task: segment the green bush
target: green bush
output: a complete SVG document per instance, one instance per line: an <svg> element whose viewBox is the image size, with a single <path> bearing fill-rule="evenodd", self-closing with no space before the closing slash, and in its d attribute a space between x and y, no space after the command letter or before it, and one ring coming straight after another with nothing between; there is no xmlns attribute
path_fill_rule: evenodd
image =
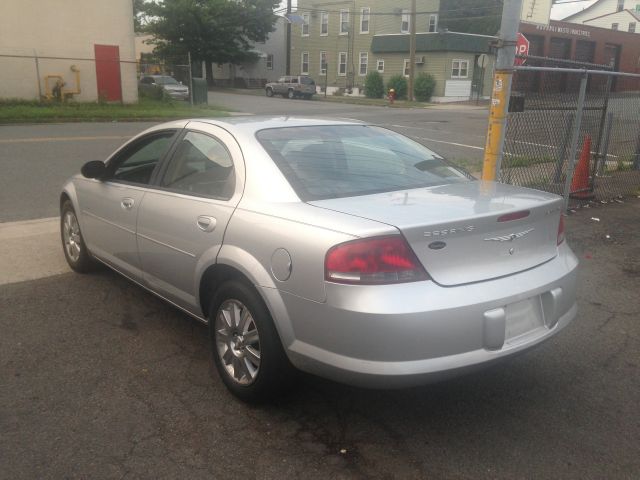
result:
<svg viewBox="0 0 640 480"><path fill-rule="evenodd" d="M387 91L392 88L396 91L396 99L406 99L408 89L407 82L406 78L402 75L393 75L389 80L387 86Z"/></svg>
<svg viewBox="0 0 640 480"><path fill-rule="evenodd" d="M414 82L414 96L417 101L425 102L430 100L434 90L436 82L432 75L426 73L422 73L417 76Z"/></svg>
<svg viewBox="0 0 640 480"><path fill-rule="evenodd" d="M365 87L365 94L367 98L382 98L384 95L384 86L383 79L379 72L375 71L371 71L366 75L365 80L364 89Z"/></svg>

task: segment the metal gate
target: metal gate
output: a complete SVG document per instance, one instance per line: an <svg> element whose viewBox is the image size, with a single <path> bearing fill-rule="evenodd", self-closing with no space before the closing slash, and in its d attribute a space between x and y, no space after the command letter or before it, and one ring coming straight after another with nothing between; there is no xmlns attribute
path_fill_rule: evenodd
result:
<svg viewBox="0 0 640 480"><path fill-rule="evenodd" d="M529 57L526 65L515 68L501 172L501 181L548 191L564 195L569 206L594 199L604 201L625 195L637 193L640 186L640 75L614 72L607 66L535 57Z"/></svg>

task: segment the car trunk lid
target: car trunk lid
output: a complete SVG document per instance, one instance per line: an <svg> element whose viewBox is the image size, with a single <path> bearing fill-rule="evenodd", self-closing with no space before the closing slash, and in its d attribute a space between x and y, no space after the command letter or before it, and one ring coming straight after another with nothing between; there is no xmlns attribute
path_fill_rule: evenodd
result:
<svg viewBox="0 0 640 480"><path fill-rule="evenodd" d="M378 221L395 227L400 230L433 280L447 286L475 282L508 275L534 267L554 257L557 252L557 234L562 202L560 197L543 192L491 182L474 181L427 188L308 202L312 205Z"/></svg>

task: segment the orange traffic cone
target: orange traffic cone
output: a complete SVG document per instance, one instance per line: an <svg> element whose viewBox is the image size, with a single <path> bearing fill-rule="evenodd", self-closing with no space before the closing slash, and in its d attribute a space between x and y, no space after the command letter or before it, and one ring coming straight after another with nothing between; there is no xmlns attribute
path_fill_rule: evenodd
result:
<svg viewBox="0 0 640 480"><path fill-rule="evenodd" d="M589 185L589 170L591 147L591 136L586 134L581 152L579 161L575 169L570 191L570 197L585 200L593 198L594 195Z"/></svg>

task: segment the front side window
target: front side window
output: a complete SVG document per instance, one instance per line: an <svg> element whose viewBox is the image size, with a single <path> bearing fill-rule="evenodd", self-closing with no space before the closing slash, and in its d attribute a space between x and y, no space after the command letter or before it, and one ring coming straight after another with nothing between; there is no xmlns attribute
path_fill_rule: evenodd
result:
<svg viewBox="0 0 640 480"><path fill-rule="evenodd" d="M468 60L452 60L452 71L451 78L468 78Z"/></svg>
<svg viewBox="0 0 640 480"><path fill-rule="evenodd" d="M340 35L344 35L348 34L349 28L349 11L344 9L340 11Z"/></svg>
<svg viewBox="0 0 640 480"><path fill-rule="evenodd" d="M140 141L127 149L121 157L117 158L113 164L109 166L110 173L109 177L111 180L128 182L145 185L150 183L151 177L154 170L163 156L164 156L170 145L175 132L171 131L152 135Z"/></svg>
<svg viewBox="0 0 640 480"><path fill-rule="evenodd" d="M207 196L222 199L228 199L232 197L235 187L235 175L231 155L221 141L203 133L193 132L188 132L178 146L168 166L161 183L163 187L183 193Z"/></svg>
<svg viewBox="0 0 640 480"><path fill-rule="evenodd" d="M410 14L409 10L404 9L402 10L401 21L401 33L409 33L410 25Z"/></svg>
<svg viewBox="0 0 640 480"><path fill-rule="evenodd" d="M359 71L359 75L362 76L366 76L367 74L368 60L368 53L366 52L361 52L360 54Z"/></svg>
<svg viewBox="0 0 640 480"><path fill-rule="evenodd" d="M397 133L383 128L373 126L347 125L343 126L323 126L280 128L263 130L257 133L258 139L303 201L309 201L396 191L469 181L469 177L424 146Z"/></svg>
<svg viewBox="0 0 640 480"><path fill-rule="evenodd" d="M364 34L369 32L370 11L370 7L363 7L361 10L361 14L360 33Z"/></svg>
<svg viewBox="0 0 640 480"><path fill-rule="evenodd" d="M341 76L346 76L347 54L346 52L339 52L338 71L338 75Z"/></svg>
<svg viewBox="0 0 640 480"><path fill-rule="evenodd" d="M309 19L310 17L308 13L306 13L302 15L303 22L302 25L302 36L309 36Z"/></svg>
<svg viewBox="0 0 640 480"><path fill-rule="evenodd" d="M321 12L320 19L321 24L320 27L320 35L325 36L329 35L328 34L328 28L329 16L328 12Z"/></svg>
<svg viewBox="0 0 640 480"><path fill-rule="evenodd" d="M324 76L325 75L327 74L327 52L325 51L321 51L320 54L320 75Z"/></svg>
<svg viewBox="0 0 640 480"><path fill-rule="evenodd" d="M308 52L304 52L302 53L301 64L301 73L304 74L308 74L309 72L309 54Z"/></svg>
<svg viewBox="0 0 640 480"><path fill-rule="evenodd" d="M431 32L436 32L437 30L437 24L438 16L437 14L433 14L429 16L429 20L428 31Z"/></svg>
<svg viewBox="0 0 640 480"><path fill-rule="evenodd" d="M384 59L378 59L377 62L377 71L380 73L384 73Z"/></svg>
<svg viewBox="0 0 640 480"><path fill-rule="evenodd" d="M274 56L273 54L267 54L266 61L266 68L270 70L273 70L273 66Z"/></svg>

